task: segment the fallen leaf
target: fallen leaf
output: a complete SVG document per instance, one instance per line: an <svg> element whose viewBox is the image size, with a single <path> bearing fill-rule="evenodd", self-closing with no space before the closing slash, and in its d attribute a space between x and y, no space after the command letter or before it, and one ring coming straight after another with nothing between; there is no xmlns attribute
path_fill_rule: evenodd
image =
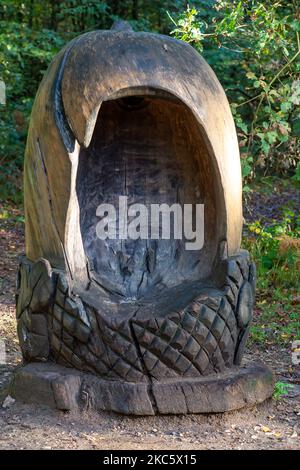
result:
<svg viewBox="0 0 300 470"><path fill-rule="evenodd" d="M10 396L9 394L4 400L2 404L3 409L4 408L8 408L15 403L15 399Z"/></svg>
<svg viewBox="0 0 300 470"><path fill-rule="evenodd" d="M271 432L270 428L266 426L261 426L261 430L265 433Z"/></svg>

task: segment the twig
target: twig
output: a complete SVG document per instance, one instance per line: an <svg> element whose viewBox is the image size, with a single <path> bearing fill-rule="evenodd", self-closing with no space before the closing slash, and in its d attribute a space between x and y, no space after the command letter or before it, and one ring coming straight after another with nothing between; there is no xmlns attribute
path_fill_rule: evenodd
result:
<svg viewBox="0 0 300 470"><path fill-rule="evenodd" d="M239 107L249 103L250 102L251 102L259 98L262 94L262 93L259 94L243 102L236 105L236 107Z"/></svg>

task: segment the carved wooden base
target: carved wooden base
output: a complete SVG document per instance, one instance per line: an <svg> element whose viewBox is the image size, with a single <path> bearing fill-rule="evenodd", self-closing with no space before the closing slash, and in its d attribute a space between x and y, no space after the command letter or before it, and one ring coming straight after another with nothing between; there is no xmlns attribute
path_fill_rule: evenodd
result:
<svg viewBox="0 0 300 470"><path fill-rule="evenodd" d="M199 413L224 412L260 403L272 395L274 383L273 374L267 366L257 363L250 364L246 367L234 367L225 373L206 377L174 380L156 381L149 385L145 383L135 383L105 380L92 375L54 364L48 363L33 363L20 368L17 372L12 383L10 393L15 399L25 402L45 405L62 410L84 410L88 409L114 411L125 414L142 415Z"/></svg>
<svg viewBox="0 0 300 470"><path fill-rule="evenodd" d="M109 295L94 282L78 292L64 272L52 269L48 261L42 259L34 264L23 258L20 266L17 305L18 332L22 351L25 361L53 361L62 365L93 373L110 380L121 380L131 382L145 382L167 378L196 377L222 372L234 364L240 364L252 314L255 284L255 266L249 261L247 251L222 262L216 271L216 278L205 283L184 283L173 288L154 293L147 299L138 299L132 302Z"/></svg>
<svg viewBox="0 0 300 470"><path fill-rule="evenodd" d="M215 278L204 283L187 283L155 293L149 297L134 300L117 298L112 293L108 293L92 280L89 285L79 289L63 272L52 268L47 260L42 259L33 264L24 257L20 265L17 300L18 333L25 362L39 362L56 363L69 369L63 369L54 365L27 365L16 378L14 393L21 398L28 393L20 388L28 382L29 399L32 391L38 401L62 400L58 407L69 409L79 405L78 393L84 395L83 387L87 386L86 398L95 402L94 408L137 414L225 411L264 399L272 393L271 374L265 366L243 369L235 368L240 365L252 315L255 284L255 267L249 260L248 253L242 250L238 255L225 259L215 270ZM40 381L43 385L40 393L34 391L35 386L39 390ZM59 389L57 398L53 390Z"/></svg>

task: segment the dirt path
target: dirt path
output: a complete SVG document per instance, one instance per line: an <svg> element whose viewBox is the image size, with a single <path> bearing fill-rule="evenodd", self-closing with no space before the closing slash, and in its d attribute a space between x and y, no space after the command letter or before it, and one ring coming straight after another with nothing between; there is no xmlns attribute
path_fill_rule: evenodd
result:
<svg viewBox="0 0 300 470"><path fill-rule="evenodd" d="M294 387L290 392L288 397L279 401L270 400L259 406L225 414L177 416L143 417L126 417L110 413L92 413L78 414L53 411L46 408L19 404L15 402L6 407L0 406L0 449L157 449L183 449L300 449L300 368L292 365L290 351L280 346L269 346L267 350L252 343L245 360L256 358L263 360L271 366L280 380L293 383ZM24 250L23 225L16 221L20 215L16 209L13 219L1 219L0 242L1 249L0 268L0 339L5 342L7 363L0 366L0 398L1 402L1 389L4 390L13 370L21 361L16 332L14 299L15 289L15 277L17 269L17 258Z"/></svg>

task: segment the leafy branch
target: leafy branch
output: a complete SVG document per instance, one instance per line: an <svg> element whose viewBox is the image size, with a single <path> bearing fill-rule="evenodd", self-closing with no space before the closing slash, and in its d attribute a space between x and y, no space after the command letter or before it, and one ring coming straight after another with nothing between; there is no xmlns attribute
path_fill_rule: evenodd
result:
<svg viewBox="0 0 300 470"><path fill-rule="evenodd" d="M239 1L217 0L214 5L213 14L208 18L204 8L199 9L189 7L175 18L169 12L168 15L175 27L170 34L191 44L210 59L211 65L220 72L223 84L228 91L232 110L239 131L244 168L243 173L245 177L253 176L257 168L269 169L274 168L278 171L285 171L291 168L296 168L300 159L299 132L300 75L299 59L300 51L300 27L298 3L293 0L282 2L276 2L255 0L249 1ZM277 149L283 145L289 145L289 150L282 158ZM227 86L232 80L232 72L236 67L240 70L235 76L235 87ZM243 89L233 96L231 90ZM221 56L221 65L217 62Z"/></svg>

